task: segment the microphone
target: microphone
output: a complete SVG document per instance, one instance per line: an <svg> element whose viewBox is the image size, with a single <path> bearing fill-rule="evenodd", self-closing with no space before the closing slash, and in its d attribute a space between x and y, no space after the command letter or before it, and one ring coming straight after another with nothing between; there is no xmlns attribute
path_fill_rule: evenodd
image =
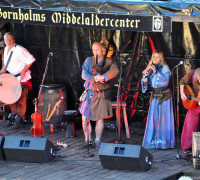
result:
<svg viewBox="0 0 200 180"><path fill-rule="evenodd" d="M179 66L183 64L183 61L180 61L178 65L177 63L177 65L173 67L173 69L178 67Z"/></svg>
<svg viewBox="0 0 200 180"><path fill-rule="evenodd" d="M50 51L49 56L53 56L53 52L51 52Z"/></svg>
<svg viewBox="0 0 200 180"><path fill-rule="evenodd" d="M121 64L126 65L126 61L122 61Z"/></svg>

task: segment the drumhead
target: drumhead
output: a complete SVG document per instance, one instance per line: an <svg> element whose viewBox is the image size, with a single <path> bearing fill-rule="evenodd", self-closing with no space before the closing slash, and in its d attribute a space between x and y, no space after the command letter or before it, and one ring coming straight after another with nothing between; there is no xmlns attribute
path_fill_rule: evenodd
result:
<svg viewBox="0 0 200 180"><path fill-rule="evenodd" d="M6 104L12 104L16 102L17 102L21 95L22 91L22 89L20 81L14 76L10 74L6 73L0 75L0 101Z"/></svg>
<svg viewBox="0 0 200 180"><path fill-rule="evenodd" d="M78 112L75 110L66 110L65 112L64 110L64 115L76 115Z"/></svg>

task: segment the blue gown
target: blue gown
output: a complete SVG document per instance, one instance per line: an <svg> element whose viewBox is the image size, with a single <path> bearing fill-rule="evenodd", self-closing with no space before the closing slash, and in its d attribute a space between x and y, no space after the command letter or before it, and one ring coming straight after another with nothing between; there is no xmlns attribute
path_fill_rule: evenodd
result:
<svg viewBox="0 0 200 180"><path fill-rule="evenodd" d="M157 99L153 98L152 98L149 109L148 114L146 125L145 133L144 136L142 146L147 149L159 148L164 149L170 148L174 148L175 141L174 128L174 116L173 109L172 98L167 99L169 100L163 101L160 105ZM171 73L168 66L167 65L163 65L160 69L157 69L157 73L155 75L151 72L147 79L146 78L147 82L145 84L145 78L142 78L141 82L142 84L142 92L145 93L148 88L149 83L154 88L156 88L167 87L168 86Z"/></svg>

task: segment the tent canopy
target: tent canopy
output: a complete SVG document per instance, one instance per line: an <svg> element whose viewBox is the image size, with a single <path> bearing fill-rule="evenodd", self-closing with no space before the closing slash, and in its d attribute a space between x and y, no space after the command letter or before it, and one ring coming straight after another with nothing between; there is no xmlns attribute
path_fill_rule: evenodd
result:
<svg viewBox="0 0 200 180"><path fill-rule="evenodd" d="M123 14L142 15L152 15L175 16L190 16L192 19L194 15L195 16L200 15L200 3L195 0L171 0L167 1L161 0L162 1L152 0L144 0L140 1L134 0L107 0L109 1L101 0L44 0L31 0L27 1L23 0L0 0L0 6L3 7L16 8L33 9L53 11L62 11L66 12L71 11L78 12L103 13ZM184 20L184 17L179 20ZM178 19L173 17L174 20Z"/></svg>
<svg viewBox="0 0 200 180"><path fill-rule="evenodd" d="M88 1L82 0L32 0L27 1L23 0L2 0L0 3L0 21L28 24L63 26L72 28L76 27L77 28L104 29L123 30L151 32L172 32L172 22L200 22L200 3L193 1L183 1L179 0L169 1L127 1L129 0L121 1L116 1L112 0L108 1L92 0Z"/></svg>

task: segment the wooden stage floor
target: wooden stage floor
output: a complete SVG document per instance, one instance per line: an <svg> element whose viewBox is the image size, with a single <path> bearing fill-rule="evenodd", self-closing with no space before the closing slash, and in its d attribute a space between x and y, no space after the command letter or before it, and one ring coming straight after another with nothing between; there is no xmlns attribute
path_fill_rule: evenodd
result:
<svg viewBox="0 0 200 180"><path fill-rule="evenodd" d="M200 179L200 169L195 169L193 166L193 162L184 160L177 160L176 157L177 153L177 149L161 150L148 150L153 156L153 165L151 169L147 171L139 171L117 170L103 169L98 154L98 149L90 149L90 153L94 153L94 157L84 157L87 153L87 149L81 148L84 139L82 130L79 126L76 130L77 137L73 138L66 138L66 132L58 129L54 130L53 137L53 143L60 142L66 143L69 147L60 147L60 149L57 153L57 157L53 161L46 163L14 162L16 161L0 161L0 180L15 179L38 179L59 180L68 179L72 180L79 179L83 180L90 179L103 179L130 180L134 179L145 180L156 180L163 179L172 175L182 172L186 175L190 175L194 179ZM0 133L4 134L4 136L31 136L30 131L31 124L26 124L19 130L9 131L8 128L4 128L0 125ZM127 139L125 136L125 130L122 135L122 139L128 144L141 145L142 141L143 135L142 133L138 133L141 129L137 130L137 126L134 127L136 128L131 130L131 138ZM117 139L117 135L116 131L105 127L103 134L102 141L105 142L113 142ZM45 137L51 140L51 136L48 125L45 129ZM0 124L5 123L1 119ZM184 153L181 150L180 154ZM93 138L94 136L94 129L93 131ZM165 159L170 161L164 161ZM173 179L172 177L167 179Z"/></svg>

